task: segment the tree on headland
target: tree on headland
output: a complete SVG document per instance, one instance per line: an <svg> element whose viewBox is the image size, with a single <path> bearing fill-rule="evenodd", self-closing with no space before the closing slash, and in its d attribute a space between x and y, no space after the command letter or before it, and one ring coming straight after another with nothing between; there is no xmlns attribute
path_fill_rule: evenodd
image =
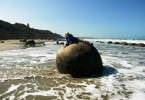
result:
<svg viewBox="0 0 145 100"><path fill-rule="evenodd" d="M28 24L27 22L27 27L31 28L30 27L29 22Z"/></svg>

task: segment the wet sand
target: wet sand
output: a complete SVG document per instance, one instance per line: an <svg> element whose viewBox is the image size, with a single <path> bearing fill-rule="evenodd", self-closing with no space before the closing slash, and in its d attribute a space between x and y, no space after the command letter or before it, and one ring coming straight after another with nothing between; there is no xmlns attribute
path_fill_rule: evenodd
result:
<svg viewBox="0 0 145 100"><path fill-rule="evenodd" d="M38 74L26 77L19 79L11 79L0 82L0 99L10 99L27 100L33 100L31 99L38 100L75 100L96 100L100 99L109 100L109 96L113 96L111 90L109 95L108 92L106 89L101 89L105 84L101 82L101 77L95 78L89 77L91 78L74 78L69 75L61 74L56 70L55 65L52 65L52 67L43 70L33 69L34 72ZM99 93L99 92L104 93L104 95ZM113 69L114 71L116 70L114 69Z"/></svg>

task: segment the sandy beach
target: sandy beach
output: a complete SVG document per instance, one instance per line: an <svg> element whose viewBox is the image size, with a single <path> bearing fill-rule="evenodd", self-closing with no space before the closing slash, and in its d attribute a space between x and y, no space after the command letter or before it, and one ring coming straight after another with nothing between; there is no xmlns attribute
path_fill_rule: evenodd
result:
<svg viewBox="0 0 145 100"><path fill-rule="evenodd" d="M13 50L17 49L22 48L24 47L24 43L23 43L18 40L1 40L5 42L3 43L0 42L0 51L9 50Z"/></svg>
<svg viewBox="0 0 145 100"><path fill-rule="evenodd" d="M0 43L0 51L11 50L19 49L24 48L24 44L26 44L24 42L20 42L20 40L1 40ZM46 40L35 40L37 46L38 45L43 44ZM1 43L1 41L4 41L4 43Z"/></svg>

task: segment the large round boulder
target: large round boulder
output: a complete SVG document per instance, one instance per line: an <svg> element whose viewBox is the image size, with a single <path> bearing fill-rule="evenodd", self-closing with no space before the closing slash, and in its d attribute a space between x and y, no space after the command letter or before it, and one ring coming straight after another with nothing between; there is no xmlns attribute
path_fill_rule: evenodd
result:
<svg viewBox="0 0 145 100"><path fill-rule="evenodd" d="M72 44L64 48L63 46L57 53L56 58L56 64L57 68L60 73L69 74L70 74L74 77L87 77L93 75L93 74L100 75L102 74L102 70L103 68L102 64L102 60L100 56L100 55L97 50L93 45L83 42L80 42L76 44Z"/></svg>

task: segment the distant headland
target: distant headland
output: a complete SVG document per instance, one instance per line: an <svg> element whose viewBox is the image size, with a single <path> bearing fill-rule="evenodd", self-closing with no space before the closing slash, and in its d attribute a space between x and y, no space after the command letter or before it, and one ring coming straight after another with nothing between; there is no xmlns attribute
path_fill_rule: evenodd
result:
<svg viewBox="0 0 145 100"><path fill-rule="evenodd" d="M11 24L11 23L1 20L0 21L0 40L15 39L62 39L64 38L60 35L52 32L48 30L42 30L31 28L30 27L29 22L27 25L20 23Z"/></svg>

